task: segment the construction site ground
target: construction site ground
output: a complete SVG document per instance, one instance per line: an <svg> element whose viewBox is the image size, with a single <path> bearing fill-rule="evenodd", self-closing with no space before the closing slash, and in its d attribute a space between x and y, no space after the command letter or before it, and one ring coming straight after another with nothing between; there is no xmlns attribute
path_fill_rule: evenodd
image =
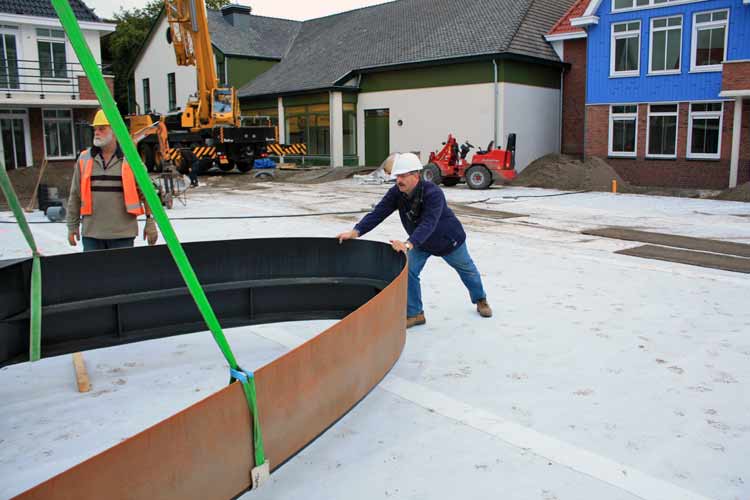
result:
<svg viewBox="0 0 750 500"><path fill-rule="evenodd" d="M750 244L750 204L736 202L598 192L571 194L547 189L511 187L472 191L460 186L443 190L467 229L469 248L481 272L495 316L490 319L479 318L455 272L438 258L430 260L421 276L427 325L408 330L405 350L391 373L357 407L273 475L269 484L242 499L451 499L455 498L659 500L686 499L744 500L750 497L747 451L750 447L750 308L746 307L750 284L747 274L614 253L640 246L641 242L580 233L595 228L614 227ZM93 390L78 394L70 355L0 369L0 499L10 497L115 444L223 387L229 378L224 360L207 332L84 353ZM202 187L189 191L187 206L176 204L170 217L270 216L369 209L389 185L360 185L351 179L316 184L245 182L246 176L202 178ZM320 217L173 221L181 241L290 236L331 237L352 227L359 215L331 215ZM244 368L259 367L332 323L317 321L236 328L226 333ZM40 249L44 254L70 253L63 224L32 225ZM16 226L0 223L0 260L30 255ZM395 214L366 238L384 241L405 236ZM30 220L45 220L38 211Z"/></svg>

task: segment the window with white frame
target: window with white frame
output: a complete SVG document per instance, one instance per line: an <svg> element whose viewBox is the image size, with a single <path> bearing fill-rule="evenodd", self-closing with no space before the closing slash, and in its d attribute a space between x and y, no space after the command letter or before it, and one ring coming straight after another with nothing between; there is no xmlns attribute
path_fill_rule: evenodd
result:
<svg viewBox="0 0 750 500"><path fill-rule="evenodd" d="M46 156L49 159L70 159L75 157L73 130L73 118L71 110L59 109L54 110L43 110L43 120L45 144Z"/></svg>
<svg viewBox="0 0 750 500"><path fill-rule="evenodd" d="M718 11L698 13L694 14L693 23L691 58L691 71L721 71L723 62L726 56L729 10L720 10Z"/></svg>
<svg viewBox="0 0 750 500"><path fill-rule="evenodd" d="M612 25L611 42L611 55L610 76L638 76L639 72L640 54L640 30L641 26L640 21L631 21L623 23L616 23Z"/></svg>
<svg viewBox="0 0 750 500"><path fill-rule="evenodd" d="M723 111L723 102L710 102L708 103L692 103L690 106L690 112L688 130L688 149L687 154L688 158L693 158L716 159L720 158L721 138L721 131Z"/></svg>
<svg viewBox="0 0 750 500"><path fill-rule="evenodd" d="M677 129L678 117L678 104L658 104L656 105L649 105L648 116L647 141L648 146L647 151L647 156L658 158L676 158Z"/></svg>
<svg viewBox="0 0 750 500"><path fill-rule="evenodd" d="M637 122L638 118L637 105L614 105L610 107L609 126L609 156L635 157L637 149Z"/></svg>
<svg viewBox="0 0 750 500"><path fill-rule="evenodd" d="M148 113L151 112L151 107L150 86L150 82L149 78L142 79L143 99L143 105L144 113Z"/></svg>
<svg viewBox="0 0 750 500"><path fill-rule="evenodd" d="M168 107L170 112L175 110L177 108L176 97L176 86L175 73L167 73L168 93Z"/></svg>
<svg viewBox="0 0 750 500"><path fill-rule="evenodd" d="M701 0L612 0L612 11L614 12L639 9L659 7L674 3L687 3Z"/></svg>
<svg viewBox="0 0 750 500"><path fill-rule="evenodd" d="M36 28L40 73L41 78L67 78L67 68L65 34L63 30L40 28Z"/></svg>
<svg viewBox="0 0 750 500"><path fill-rule="evenodd" d="M673 16L675 17L651 19L651 32L650 73L679 73L681 68L682 24L682 16Z"/></svg>
<svg viewBox="0 0 750 500"><path fill-rule="evenodd" d="M649 0L612 0L612 10L615 11L626 10L635 8L640 7L644 7L649 6L650 2Z"/></svg>

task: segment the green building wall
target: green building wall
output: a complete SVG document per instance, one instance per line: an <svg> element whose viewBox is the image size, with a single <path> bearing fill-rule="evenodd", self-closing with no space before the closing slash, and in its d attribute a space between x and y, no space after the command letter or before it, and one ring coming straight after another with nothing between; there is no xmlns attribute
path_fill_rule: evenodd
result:
<svg viewBox="0 0 750 500"><path fill-rule="evenodd" d="M254 59L231 56L226 56L227 71L228 81L229 85L239 89L278 63L278 61Z"/></svg>

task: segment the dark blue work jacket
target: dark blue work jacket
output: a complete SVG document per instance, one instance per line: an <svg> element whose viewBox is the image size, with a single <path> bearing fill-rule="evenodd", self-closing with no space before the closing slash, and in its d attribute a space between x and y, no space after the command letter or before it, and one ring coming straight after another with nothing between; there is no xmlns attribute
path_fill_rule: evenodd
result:
<svg viewBox="0 0 750 500"><path fill-rule="evenodd" d="M420 181L410 197L400 192L397 186L393 186L371 212L364 217L354 228L362 235L372 230L397 209L403 225L409 235L409 241L415 246L433 255L442 256L449 254L465 242L466 236L462 225L448 205L441 189L431 182Z"/></svg>

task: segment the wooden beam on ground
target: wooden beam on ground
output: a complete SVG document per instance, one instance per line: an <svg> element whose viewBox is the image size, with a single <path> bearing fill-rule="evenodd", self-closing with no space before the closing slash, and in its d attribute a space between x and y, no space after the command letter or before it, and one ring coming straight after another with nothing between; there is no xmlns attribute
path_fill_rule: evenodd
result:
<svg viewBox="0 0 750 500"><path fill-rule="evenodd" d="M750 258L750 245L746 244L719 240L643 231L616 227L607 227L609 228L594 229L581 231L582 234L645 243L649 244L680 248L702 252L708 252Z"/></svg>
<svg viewBox="0 0 750 500"><path fill-rule="evenodd" d="M75 371L78 391L82 393L90 391L90 383L88 374L86 369L85 364L82 353L78 352L72 355L73 363Z"/></svg>
<svg viewBox="0 0 750 500"><path fill-rule="evenodd" d="M746 258L718 254L663 247L651 245L645 245L634 248L622 250L615 252L617 254L653 259L696 266L741 273L750 273L750 259Z"/></svg>

